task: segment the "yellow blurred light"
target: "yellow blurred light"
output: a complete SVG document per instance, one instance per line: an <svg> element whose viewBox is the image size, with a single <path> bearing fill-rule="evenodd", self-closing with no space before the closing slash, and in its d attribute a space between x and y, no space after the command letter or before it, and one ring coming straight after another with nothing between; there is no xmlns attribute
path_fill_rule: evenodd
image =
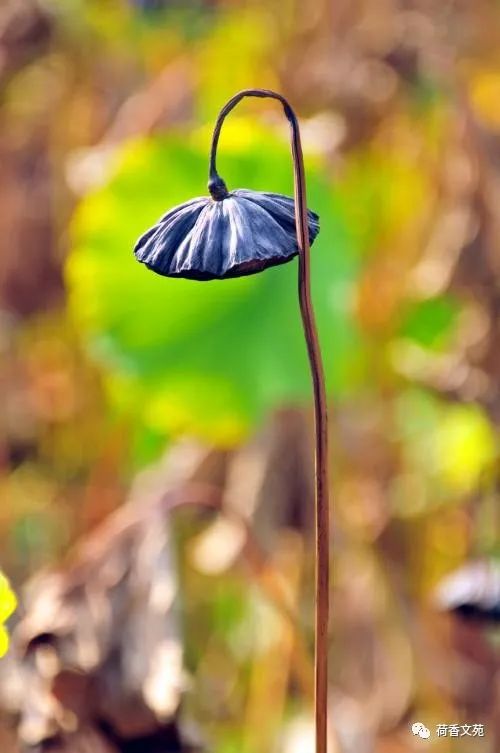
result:
<svg viewBox="0 0 500 753"><path fill-rule="evenodd" d="M487 419L477 407L470 405L459 405L449 409L445 412L436 428L433 440L434 461L436 470L448 487L457 492L465 493L473 489L477 484L481 474L489 464L493 462L497 454L494 433Z"/></svg>
<svg viewBox="0 0 500 753"><path fill-rule="evenodd" d="M5 576L0 573L0 623L5 622L13 613L17 607L17 599L10 586L9 582ZM0 657L4 655L7 651L9 646L9 635L4 625L0 624Z"/></svg>
<svg viewBox="0 0 500 753"><path fill-rule="evenodd" d="M489 126L495 129L500 128L500 70L482 70L475 73L470 82L470 95L473 108L482 120Z"/></svg>

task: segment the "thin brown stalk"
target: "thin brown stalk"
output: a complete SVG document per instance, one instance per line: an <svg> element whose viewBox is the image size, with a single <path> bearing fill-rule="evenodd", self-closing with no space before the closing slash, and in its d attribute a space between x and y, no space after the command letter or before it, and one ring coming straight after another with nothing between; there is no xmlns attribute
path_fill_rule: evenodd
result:
<svg viewBox="0 0 500 753"><path fill-rule="evenodd" d="M303 157L298 123L295 113L286 99L276 92L262 89L248 89L237 93L222 109L217 119L213 135L209 169L209 190L214 197L223 196L227 193L225 183L217 173L216 164L217 145L224 120L231 110L245 97L273 98L281 103L291 128L291 145L293 158L296 232L299 250L299 267L298 286L300 308L312 378L315 415L315 464L316 560L315 708L316 753L327 753L328 643L329 597L329 507L327 414L326 395L322 361L311 295L310 272L310 247L307 216L306 187Z"/></svg>

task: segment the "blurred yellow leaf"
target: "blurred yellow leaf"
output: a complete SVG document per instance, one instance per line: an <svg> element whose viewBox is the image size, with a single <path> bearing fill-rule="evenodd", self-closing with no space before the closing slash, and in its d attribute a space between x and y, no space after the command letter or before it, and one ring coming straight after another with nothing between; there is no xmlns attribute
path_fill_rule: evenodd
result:
<svg viewBox="0 0 500 753"><path fill-rule="evenodd" d="M477 484L481 474L496 457L496 445L493 430L487 419L478 407L471 405L457 405L446 410L438 423L433 439L435 458L436 470L447 486L458 493L465 493L473 489Z"/></svg>
<svg viewBox="0 0 500 753"><path fill-rule="evenodd" d="M17 599L6 577L0 573L0 623L4 622L10 617L17 607ZM2 625L0 625L0 657L4 655L8 649L9 643L9 638L6 628Z"/></svg>
<svg viewBox="0 0 500 753"><path fill-rule="evenodd" d="M2 624L0 627L0 657L3 657L6 653L9 647L9 636L7 630Z"/></svg>

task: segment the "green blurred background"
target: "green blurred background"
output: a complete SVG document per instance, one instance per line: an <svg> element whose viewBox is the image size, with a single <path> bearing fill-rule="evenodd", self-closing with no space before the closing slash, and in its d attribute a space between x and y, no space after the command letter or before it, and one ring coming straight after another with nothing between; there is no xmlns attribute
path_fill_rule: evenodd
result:
<svg viewBox="0 0 500 753"><path fill-rule="evenodd" d="M135 239L172 205L205 193L211 128L220 106L239 89L258 86L282 91L300 114L310 207L321 215L321 232L312 250L313 292L331 402L333 529L332 712L339 751L395 753L429 747L438 751L497 751L500 744L495 642L476 625L454 646L455 617L444 623L432 606L432 592L446 574L475 557L495 558L499 550L500 288L500 9L498 1L366 0L315 1L227 0L5 0L0 8L0 381L0 500L1 565L16 587L42 568L60 562L75 540L91 531L121 504L136 474L189 439L233 459L252 451L270 458L270 487L248 515L257 537L294 594L308 647L312 646L311 478L280 496L272 482L291 438L288 429L269 455L267 437L286 416L305 428L305 477L310 460L310 381L296 298L296 262L253 277L204 284L156 277L133 260ZM253 578L232 567L212 568L184 552L203 535L199 521L184 520L176 529L185 661L190 680L185 703L212 751L309 752L310 705L293 676L291 640ZM229 117L220 140L219 167L229 187L293 193L287 124L275 102L247 100ZM412 739L407 724L460 722L485 723L485 739ZM231 546L222 533L215 548ZM458 694L455 675L465 679Z"/></svg>

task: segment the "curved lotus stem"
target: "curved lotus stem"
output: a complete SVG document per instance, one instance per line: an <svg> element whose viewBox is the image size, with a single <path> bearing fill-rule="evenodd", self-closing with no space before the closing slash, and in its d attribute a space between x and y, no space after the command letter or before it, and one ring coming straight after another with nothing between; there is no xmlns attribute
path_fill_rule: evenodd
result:
<svg viewBox="0 0 500 753"><path fill-rule="evenodd" d="M291 128L291 145L294 169L295 219L299 253L299 266L298 287L300 308L312 377L315 413L315 462L316 556L316 628L315 651L315 711L316 753L327 753L328 650L329 588L329 509L327 411L323 366L310 290L310 245L308 228L305 175L299 128L296 116L288 102L283 96L273 91L261 89L248 89L239 92L229 100L219 113L214 129L210 156L208 188L214 200L222 200L228 193L225 183L216 171L216 155L220 133L224 120L231 110L245 97L273 98L281 102Z"/></svg>

